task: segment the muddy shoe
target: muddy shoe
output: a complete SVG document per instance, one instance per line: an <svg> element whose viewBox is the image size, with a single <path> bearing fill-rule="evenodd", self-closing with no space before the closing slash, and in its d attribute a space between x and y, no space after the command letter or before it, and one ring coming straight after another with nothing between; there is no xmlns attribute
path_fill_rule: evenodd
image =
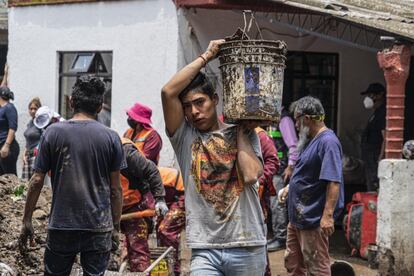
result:
<svg viewBox="0 0 414 276"><path fill-rule="evenodd" d="M286 243L285 241L277 240L277 239L267 244L267 250L270 252L278 251L285 248L286 247Z"/></svg>

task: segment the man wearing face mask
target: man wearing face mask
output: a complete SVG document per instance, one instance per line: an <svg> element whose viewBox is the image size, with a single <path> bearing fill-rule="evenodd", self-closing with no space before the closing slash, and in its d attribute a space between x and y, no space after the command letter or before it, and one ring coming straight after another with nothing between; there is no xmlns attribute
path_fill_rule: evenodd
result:
<svg viewBox="0 0 414 276"><path fill-rule="evenodd" d="M342 170L342 151L340 142L332 130L328 129L324 123L325 112L321 103L318 99L308 96L300 99L291 106L299 133L297 148L300 154L294 169L289 185L282 190L281 201L288 199L288 205L289 223L287 229L287 236L285 258L285 266L289 275L331 275L329 251L329 237L335 231L334 222L344 206Z"/></svg>
<svg viewBox="0 0 414 276"><path fill-rule="evenodd" d="M127 110L128 117L127 122L130 128L124 133L123 137L130 139L145 156L148 159L152 161L157 165L159 160L159 154L162 147L162 141L160 136L156 130L151 127L151 123L152 110L148 107L137 102L132 107Z"/></svg>
<svg viewBox="0 0 414 276"><path fill-rule="evenodd" d="M379 83L373 83L368 86L367 90L360 93L365 96L363 103L365 108L374 110L368 121L367 125L363 133L361 143L361 151L363 160L366 165L366 175L367 191L376 191L378 188L378 179L377 174L379 161L384 158L384 153L385 149L384 144L386 116L385 93L385 87Z"/></svg>

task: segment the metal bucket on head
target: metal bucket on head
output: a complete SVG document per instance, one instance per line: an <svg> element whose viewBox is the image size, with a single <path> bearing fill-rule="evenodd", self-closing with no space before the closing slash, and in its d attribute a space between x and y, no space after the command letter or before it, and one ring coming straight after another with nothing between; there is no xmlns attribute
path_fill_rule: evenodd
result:
<svg viewBox="0 0 414 276"><path fill-rule="evenodd" d="M226 42L220 45L220 50L218 56L219 60L223 86L223 113L225 122L236 122L240 120L254 120L279 121L282 104L283 83L287 48L286 43L282 41L258 40L250 40L246 34L245 30L238 29L232 37L226 38Z"/></svg>

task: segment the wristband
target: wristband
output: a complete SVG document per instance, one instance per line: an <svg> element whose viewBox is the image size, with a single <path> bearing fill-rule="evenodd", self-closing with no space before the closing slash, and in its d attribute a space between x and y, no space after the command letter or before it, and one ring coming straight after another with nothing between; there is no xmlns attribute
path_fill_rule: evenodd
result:
<svg viewBox="0 0 414 276"><path fill-rule="evenodd" d="M201 55L199 55L199 59L200 57L204 62L203 68L204 67L207 65L207 62L206 58L205 58Z"/></svg>

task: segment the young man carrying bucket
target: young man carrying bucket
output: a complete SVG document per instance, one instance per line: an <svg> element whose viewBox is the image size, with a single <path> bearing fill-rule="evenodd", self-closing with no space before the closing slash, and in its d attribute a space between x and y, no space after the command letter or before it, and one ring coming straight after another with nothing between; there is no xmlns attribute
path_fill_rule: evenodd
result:
<svg viewBox="0 0 414 276"><path fill-rule="evenodd" d="M186 237L188 245L192 250L191 275L264 275L266 263L266 231L258 195L258 180L263 171L259 141L254 129L255 123L243 123L237 126L225 124L219 121L216 110L219 99L208 79L200 71L207 63L216 57L220 46L225 40L210 41L207 51L177 73L172 78L162 89L162 99L166 129L180 165L185 185L186 225Z"/></svg>

